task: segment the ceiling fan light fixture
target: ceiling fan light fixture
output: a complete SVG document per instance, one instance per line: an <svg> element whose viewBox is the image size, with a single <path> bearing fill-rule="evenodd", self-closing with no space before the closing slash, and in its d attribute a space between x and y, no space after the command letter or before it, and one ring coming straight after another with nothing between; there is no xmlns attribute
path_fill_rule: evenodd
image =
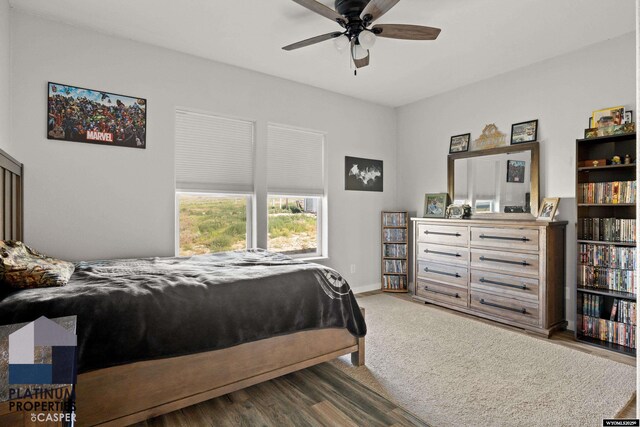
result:
<svg viewBox="0 0 640 427"><path fill-rule="evenodd" d="M351 41L350 41L349 37L343 34L343 35L339 36L334 39L334 45L337 50L341 52L343 51L349 46Z"/></svg>
<svg viewBox="0 0 640 427"><path fill-rule="evenodd" d="M401 0L336 0L333 8L324 3L330 3L329 0L292 0L297 4L338 24L341 28L333 32L309 38L283 47L284 51L291 51L310 46L333 39L335 48L340 52L349 51L351 60L356 69L370 66L371 58L370 53L378 37L405 40L436 40L442 30L438 28L407 24L373 24L392 9Z"/></svg>
<svg viewBox="0 0 640 427"><path fill-rule="evenodd" d="M359 43L363 48L367 50L372 48L375 44L377 39L376 35L372 32L368 30L364 30L359 34L358 39Z"/></svg>

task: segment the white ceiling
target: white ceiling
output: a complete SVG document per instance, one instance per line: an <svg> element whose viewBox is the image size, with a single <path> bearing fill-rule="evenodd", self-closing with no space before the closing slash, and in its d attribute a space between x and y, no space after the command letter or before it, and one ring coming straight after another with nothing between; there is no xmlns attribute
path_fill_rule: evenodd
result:
<svg viewBox="0 0 640 427"><path fill-rule="evenodd" d="M349 66L348 54L338 54L331 41L292 52L284 52L281 47L300 40L339 29L338 25L303 8L289 0L11 0L14 8L72 24L242 67L389 106L399 106L631 32L635 30L635 2L631 0L604 1L600 0L403 0L377 23L417 24L443 28L437 41L407 41L379 39L372 51L372 65L354 76ZM607 61L606 51L594 51L593 61ZM333 0L321 0L323 4L332 5Z"/></svg>

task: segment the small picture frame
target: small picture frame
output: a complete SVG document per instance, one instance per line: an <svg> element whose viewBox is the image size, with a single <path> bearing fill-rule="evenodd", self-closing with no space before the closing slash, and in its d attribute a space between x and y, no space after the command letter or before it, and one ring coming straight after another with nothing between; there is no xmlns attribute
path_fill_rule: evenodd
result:
<svg viewBox="0 0 640 427"><path fill-rule="evenodd" d="M470 138L470 133L459 135L451 137L450 145L450 149L449 153L467 152L469 150Z"/></svg>
<svg viewBox="0 0 640 427"><path fill-rule="evenodd" d="M489 213L493 212L494 208L494 200L483 199L481 200L476 200L475 205L475 213Z"/></svg>
<svg viewBox="0 0 640 427"><path fill-rule="evenodd" d="M448 193L431 193L425 194L424 211L424 218L445 218L449 198Z"/></svg>
<svg viewBox="0 0 640 427"><path fill-rule="evenodd" d="M512 125L511 138L511 145L537 141L538 123L538 119L529 121L518 123Z"/></svg>
<svg viewBox="0 0 640 427"><path fill-rule="evenodd" d="M553 221L561 198L545 198L542 203L540 210L538 214L537 219L541 221Z"/></svg>
<svg viewBox="0 0 640 427"><path fill-rule="evenodd" d="M525 179L525 175L526 161L516 160L507 160L507 183L524 183Z"/></svg>
<svg viewBox="0 0 640 427"><path fill-rule="evenodd" d="M633 111L631 110L626 110L624 114L624 117L623 124L628 124L633 123Z"/></svg>
<svg viewBox="0 0 640 427"><path fill-rule="evenodd" d="M615 125L621 125L624 118L625 110L623 106L615 106L617 107L612 107L594 111L592 115L592 126L595 128L600 128L607 127Z"/></svg>

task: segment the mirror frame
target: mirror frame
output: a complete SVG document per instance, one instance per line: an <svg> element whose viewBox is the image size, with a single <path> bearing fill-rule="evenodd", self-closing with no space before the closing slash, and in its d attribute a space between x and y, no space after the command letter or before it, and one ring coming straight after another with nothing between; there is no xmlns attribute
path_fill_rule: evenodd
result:
<svg viewBox="0 0 640 427"><path fill-rule="evenodd" d="M448 163L447 167L448 181L448 192L450 200L454 200L454 194L455 184L454 180L455 174L455 160L491 155L518 152L527 151L531 151L531 160L530 193L531 213L487 213L473 214L471 218L496 219L520 219L527 220L536 219L539 211L539 176L540 150L538 141L489 149L467 152L453 153L448 155Z"/></svg>

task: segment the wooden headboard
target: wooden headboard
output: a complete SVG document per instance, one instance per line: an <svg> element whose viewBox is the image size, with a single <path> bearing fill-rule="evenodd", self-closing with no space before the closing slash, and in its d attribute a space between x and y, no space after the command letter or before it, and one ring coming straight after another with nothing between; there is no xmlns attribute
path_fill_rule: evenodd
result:
<svg viewBox="0 0 640 427"><path fill-rule="evenodd" d="M0 232L0 240L23 240L23 178L23 165L5 152L0 149L0 186L2 205L0 208L0 213L2 226Z"/></svg>

